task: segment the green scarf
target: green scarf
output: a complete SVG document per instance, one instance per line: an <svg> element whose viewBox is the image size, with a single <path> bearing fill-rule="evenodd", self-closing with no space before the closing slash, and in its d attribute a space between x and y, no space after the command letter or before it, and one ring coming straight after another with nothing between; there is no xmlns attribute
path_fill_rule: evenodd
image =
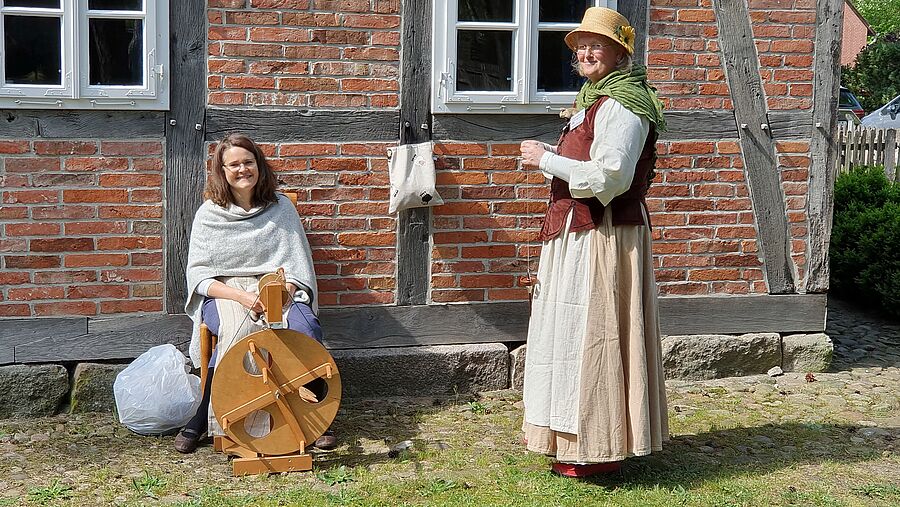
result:
<svg viewBox="0 0 900 507"><path fill-rule="evenodd" d="M663 112L663 105L657 96L656 90L646 82L646 68L635 64L629 74L617 69L595 83L586 82L576 97L576 107L580 109L587 109L603 96L608 96L619 102L627 109L637 115L646 117L649 121L655 124L657 131L666 131L666 124Z"/></svg>

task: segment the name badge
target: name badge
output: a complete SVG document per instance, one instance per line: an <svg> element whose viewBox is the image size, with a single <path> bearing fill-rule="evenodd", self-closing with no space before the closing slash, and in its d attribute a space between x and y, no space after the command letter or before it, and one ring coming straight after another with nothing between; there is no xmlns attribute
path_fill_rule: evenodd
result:
<svg viewBox="0 0 900 507"><path fill-rule="evenodd" d="M583 123L585 119L585 114L586 114L584 109L579 111L579 112L572 116L568 125L568 128L570 131L573 130Z"/></svg>

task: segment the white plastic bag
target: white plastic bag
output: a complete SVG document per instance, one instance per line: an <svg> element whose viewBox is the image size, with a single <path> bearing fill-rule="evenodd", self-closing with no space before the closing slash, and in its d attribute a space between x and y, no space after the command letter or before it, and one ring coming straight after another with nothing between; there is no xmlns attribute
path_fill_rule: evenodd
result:
<svg viewBox="0 0 900 507"><path fill-rule="evenodd" d="M390 187L389 213L394 213L407 208L434 206L443 204L443 200L435 189L435 168L431 141L422 143L402 145L395 147L388 148Z"/></svg>
<svg viewBox="0 0 900 507"><path fill-rule="evenodd" d="M196 412L201 399L200 380L197 376L190 374L188 360L174 345L165 344L153 347L141 355L116 376L113 389L120 422L132 431L144 435L157 435L171 432L185 425Z"/></svg>

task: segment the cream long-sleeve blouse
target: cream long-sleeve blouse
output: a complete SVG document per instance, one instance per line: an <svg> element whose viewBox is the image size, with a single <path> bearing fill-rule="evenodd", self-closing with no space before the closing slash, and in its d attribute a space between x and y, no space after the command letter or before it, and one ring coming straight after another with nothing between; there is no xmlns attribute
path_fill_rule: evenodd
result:
<svg viewBox="0 0 900 507"><path fill-rule="evenodd" d="M610 97L596 110L594 124L594 138L589 151L591 159L583 162L561 156L555 153L555 147L544 153L540 161L540 168L548 179L556 176L568 181L571 195L576 198L597 197L605 207L615 197L625 192L630 188L638 161L650 130L650 121L646 118L635 114Z"/></svg>

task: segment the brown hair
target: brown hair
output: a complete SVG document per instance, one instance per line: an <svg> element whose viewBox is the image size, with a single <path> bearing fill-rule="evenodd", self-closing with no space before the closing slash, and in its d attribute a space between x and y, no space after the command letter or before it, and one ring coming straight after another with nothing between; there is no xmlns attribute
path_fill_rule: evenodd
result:
<svg viewBox="0 0 900 507"><path fill-rule="evenodd" d="M258 178L254 189L252 206L258 206L277 202L276 190L276 178L266 159L264 154L257 144L244 134L234 133L226 136L216 147L212 160L212 166L208 176L204 194L204 198L212 201L223 208L236 203L224 174L223 159L225 151L232 147L238 147L248 150L254 155L258 170Z"/></svg>

